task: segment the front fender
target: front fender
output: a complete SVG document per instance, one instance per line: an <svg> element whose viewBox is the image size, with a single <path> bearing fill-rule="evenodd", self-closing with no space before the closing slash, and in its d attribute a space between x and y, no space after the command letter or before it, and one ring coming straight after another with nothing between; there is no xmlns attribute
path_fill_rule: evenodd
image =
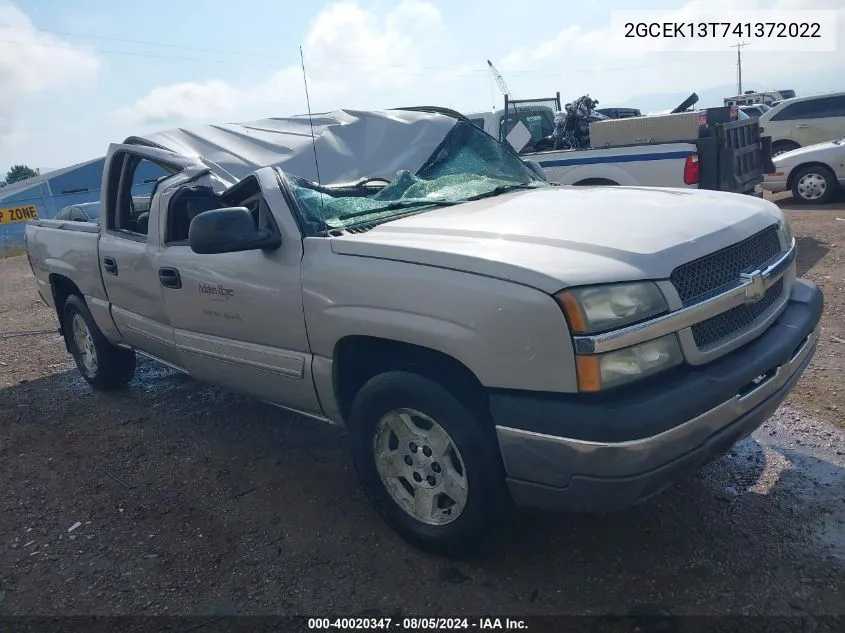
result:
<svg viewBox="0 0 845 633"><path fill-rule="evenodd" d="M369 336L404 342L438 351L459 361L471 371L483 386L493 388L569 392L577 391L572 343L564 316L553 298L539 290L518 284L458 271L395 261L333 254L326 239L307 249L303 262L303 302L310 346L315 356L331 358L338 341L348 336Z"/></svg>

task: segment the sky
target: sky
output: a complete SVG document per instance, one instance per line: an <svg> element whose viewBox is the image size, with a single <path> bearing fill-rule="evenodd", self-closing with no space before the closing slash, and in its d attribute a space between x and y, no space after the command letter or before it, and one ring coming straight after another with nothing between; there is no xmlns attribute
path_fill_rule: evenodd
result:
<svg viewBox="0 0 845 633"><path fill-rule="evenodd" d="M135 134L199 124L241 121L307 113L300 53L302 47L312 112L342 108L371 109L436 104L468 113L502 107L502 97L487 68L488 58L498 68L515 98L543 98L560 92L564 102L588 93L603 106L637 107L645 111L669 109L693 91L700 96L699 106L715 106L736 91L736 52L726 44L724 52L626 51L610 44L611 11L635 9L661 11L675 20L705 6L710 15L738 7L732 0L651 1L585 0L515 2L511 0L348 0L309 3L291 0L201 0L153 0L118 2L111 0L0 0L0 178L12 164L23 163L45 171L104 155L109 144ZM836 28L840 52L768 52L748 46L743 51L743 89L793 89L802 94L845 89L845 3L841 0L744 0L741 9L838 9Z"/></svg>

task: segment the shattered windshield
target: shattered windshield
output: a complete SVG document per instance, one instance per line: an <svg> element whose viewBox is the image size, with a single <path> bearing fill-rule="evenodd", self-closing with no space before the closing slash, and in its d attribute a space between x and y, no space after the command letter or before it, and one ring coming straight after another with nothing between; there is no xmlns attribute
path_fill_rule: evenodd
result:
<svg viewBox="0 0 845 633"><path fill-rule="evenodd" d="M399 170L390 181L380 178L365 179L348 185L324 186L281 172L298 203L300 217L307 235L364 224L380 223L440 206L447 206L496 195L516 189L548 186L510 150L469 122L459 121L450 131L436 151L416 173L406 170Z"/></svg>

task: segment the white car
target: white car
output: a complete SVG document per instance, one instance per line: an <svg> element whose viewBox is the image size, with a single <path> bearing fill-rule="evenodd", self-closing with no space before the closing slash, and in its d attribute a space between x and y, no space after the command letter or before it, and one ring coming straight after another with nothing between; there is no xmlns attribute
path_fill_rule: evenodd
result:
<svg viewBox="0 0 845 633"><path fill-rule="evenodd" d="M775 156L799 148L826 142L833 139L842 138L845 134L845 92L836 92L783 100L759 117L760 133L772 138L772 155Z"/></svg>
<svg viewBox="0 0 845 633"><path fill-rule="evenodd" d="M839 189L845 186L845 137L839 139L802 148L781 154L774 158L775 172L764 176L762 188L772 192L779 192L791 190L796 202L820 204L830 201Z"/></svg>
<svg viewBox="0 0 845 633"><path fill-rule="evenodd" d="M98 223L100 218L100 202L88 202L64 207L58 211L55 220Z"/></svg>

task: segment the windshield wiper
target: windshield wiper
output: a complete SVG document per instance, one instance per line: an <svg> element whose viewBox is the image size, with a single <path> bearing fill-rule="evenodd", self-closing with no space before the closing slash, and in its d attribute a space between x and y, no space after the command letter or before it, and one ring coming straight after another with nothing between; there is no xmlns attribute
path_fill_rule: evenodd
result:
<svg viewBox="0 0 845 633"><path fill-rule="evenodd" d="M514 190L539 188L545 185L540 185L536 183L519 183L521 184L500 185L489 191L471 196L465 199L467 201L479 200L485 198L497 196Z"/></svg>

